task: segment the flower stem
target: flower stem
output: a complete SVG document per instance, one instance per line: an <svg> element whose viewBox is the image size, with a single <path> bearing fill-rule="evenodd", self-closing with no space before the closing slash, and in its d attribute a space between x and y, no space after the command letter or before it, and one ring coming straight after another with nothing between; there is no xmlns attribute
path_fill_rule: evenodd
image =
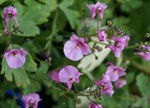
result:
<svg viewBox="0 0 150 108"><path fill-rule="evenodd" d="M9 23L9 28L8 28L10 33L9 36L9 43L11 44L12 48L13 50L14 48L14 47L12 43L12 38L11 33L12 35L11 30L12 22L12 18L10 18Z"/></svg>

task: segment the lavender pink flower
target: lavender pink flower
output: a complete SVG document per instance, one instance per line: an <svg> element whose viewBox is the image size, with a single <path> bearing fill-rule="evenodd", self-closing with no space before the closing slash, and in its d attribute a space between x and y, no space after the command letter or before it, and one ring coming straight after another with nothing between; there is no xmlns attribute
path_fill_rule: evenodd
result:
<svg viewBox="0 0 150 108"><path fill-rule="evenodd" d="M80 74L81 76L82 74L78 72L78 69L73 66L69 65L67 66L66 66L59 71L59 81L66 84L68 88L66 89L69 91L71 89L72 85L74 82L78 83L79 81Z"/></svg>
<svg viewBox="0 0 150 108"><path fill-rule="evenodd" d="M17 9L12 6L8 6L10 7L6 7L3 9L4 21L6 26L8 26L9 17L10 19L12 17L14 20L17 26L19 26L17 19Z"/></svg>
<svg viewBox="0 0 150 108"><path fill-rule="evenodd" d="M60 82L59 77L59 72L55 70L56 71L52 71L50 74L51 79L56 82L59 83Z"/></svg>
<svg viewBox="0 0 150 108"><path fill-rule="evenodd" d="M31 94L30 94L22 96L22 99L25 105L25 108L38 108L38 102L41 101L40 97L37 93L33 93Z"/></svg>
<svg viewBox="0 0 150 108"><path fill-rule="evenodd" d="M4 54L4 56L9 67L12 68L19 68L23 66L26 60L27 51L22 48L18 49L7 50Z"/></svg>
<svg viewBox="0 0 150 108"><path fill-rule="evenodd" d="M11 35L10 34L10 32L8 26L6 26L4 30L4 34L7 36Z"/></svg>
<svg viewBox="0 0 150 108"><path fill-rule="evenodd" d="M129 36L125 36L121 37L112 37L112 38L114 41L115 42L111 45L106 46L107 49L107 47L110 48L112 50L116 57L120 57L121 53L124 49L124 48L128 46L128 41L130 40Z"/></svg>
<svg viewBox="0 0 150 108"><path fill-rule="evenodd" d="M120 76L122 76L126 75L125 70L125 69L119 67L114 65L113 63L109 63L109 66L108 66L106 71L106 75L109 76L111 82L112 81L117 81L118 80Z"/></svg>
<svg viewBox="0 0 150 108"><path fill-rule="evenodd" d="M105 42L107 39L107 33L103 30L98 30L98 38L100 42Z"/></svg>
<svg viewBox="0 0 150 108"><path fill-rule="evenodd" d="M126 80L120 79L115 82L115 87L119 89L120 88L122 88L125 84L126 86L127 81L126 83Z"/></svg>
<svg viewBox="0 0 150 108"><path fill-rule="evenodd" d="M73 34L70 39L70 40L65 43L64 48L64 52L65 56L71 60L76 61L77 61L83 58L84 55L87 55L91 53L90 47L89 46L86 42L84 38L80 38L78 37L74 34Z"/></svg>
<svg viewBox="0 0 150 108"><path fill-rule="evenodd" d="M100 19L101 20L102 20L104 13L104 12L107 7L104 3L97 2L96 4L92 4L88 5L87 6L91 14L90 20L91 19L92 20L96 15L97 13L99 15Z"/></svg>
<svg viewBox="0 0 150 108"><path fill-rule="evenodd" d="M104 75L103 78L95 83L97 86L101 86L101 94L107 94L111 96L112 98L113 93L114 93L112 84L108 75Z"/></svg>
<svg viewBox="0 0 150 108"><path fill-rule="evenodd" d="M89 108L103 108L102 105L91 102L89 104Z"/></svg>
<svg viewBox="0 0 150 108"><path fill-rule="evenodd" d="M148 61L150 60L150 46L148 46L142 45L142 50L144 51L133 53L140 56L145 60Z"/></svg>

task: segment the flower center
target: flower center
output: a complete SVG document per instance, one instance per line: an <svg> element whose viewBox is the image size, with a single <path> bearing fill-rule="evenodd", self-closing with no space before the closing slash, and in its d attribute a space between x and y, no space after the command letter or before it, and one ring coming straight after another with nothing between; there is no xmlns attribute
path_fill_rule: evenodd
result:
<svg viewBox="0 0 150 108"><path fill-rule="evenodd" d="M13 52L14 57L17 57L17 52Z"/></svg>
<svg viewBox="0 0 150 108"><path fill-rule="evenodd" d="M34 102L35 101L31 100L29 102L29 108L33 108L34 104Z"/></svg>
<svg viewBox="0 0 150 108"><path fill-rule="evenodd" d="M71 76L69 76L69 80L72 80L74 78Z"/></svg>
<svg viewBox="0 0 150 108"><path fill-rule="evenodd" d="M80 48L79 44L78 46L77 44L76 48Z"/></svg>
<svg viewBox="0 0 150 108"><path fill-rule="evenodd" d="M118 70L117 72L117 69L114 69L114 73L117 74Z"/></svg>

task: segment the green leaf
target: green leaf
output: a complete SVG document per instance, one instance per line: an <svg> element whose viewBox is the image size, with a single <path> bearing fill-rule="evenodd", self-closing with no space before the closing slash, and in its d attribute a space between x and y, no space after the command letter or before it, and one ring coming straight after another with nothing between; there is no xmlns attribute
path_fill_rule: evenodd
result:
<svg viewBox="0 0 150 108"><path fill-rule="evenodd" d="M75 29L75 27L77 24L78 23L77 20L78 19L80 15L79 12L71 9L68 7L71 6L74 2L74 0L69 0L71 1L65 0L63 0L59 5L59 7L64 13L69 22L72 29Z"/></svg>
<svg viewBox="0 0 150 108"><path fill-rule="evenodd" d="M122 2L121 9L126 12L128 12L132 11L132 10L137 8L141 6L143 2L140 0L124 0L126 1Z"/></svg>
<svg viewBox="0 0 150 108"><path fill-rule="evenodd" d="M150 95L150 90L149 92L150 86L150 82L148 77L143 74L139 74L141 75L138 75L136 80L138 81L136 83L143 96L147 96Z"/></svg>
<svg viewBox="0 0 150 108"><path fill-rule="evenodd" d="M17 68L19 69L14 69L13 72L14 78L17 86L20 87L25 87L30 84L30 82L26 73L24 69L25 68Z"/></svg>
<svg viewBox="0 0 150 108"><path fill-rule="evenodd" d="M24 7L25 11L22 17L22 19L27 21L28 20L32 21L33 22L35 23L33 24L41 24L48 21L48 16L50 15L50 11L48 9L46 5L39 3L33 0L25 0L25 2L27 5L27 7Z"/></svg>
<svg viewBox="0 0 150 108"><path fill-rule="evenodd" d="M55 0L45 0L45 3L41 3L33 0L26 0L24 1L26 5L21 5L20 3L16 2L15 5L18 11L18 20L20 27L24 32L23 34L17 34L15 35L29 37L38 35L39 33L40 35L40 31L37 25L44 23L48 21L48 17L50 16L50 12L56 9L57 5L57 1ZM51 8L49 4L53 5Z"/></svg>
<svg viewBox="0 0 150 108"><path fill-rule="evenodd" d="M30 81L33 82L29 84L31 85L29 85L25 88L23 90L23 94L27 94L39 91L41 88L40 83L36 81L32 80Z"/></svg>
<svg viewBox="0 0 150 108"><path fill-rule="evenodd" d="M46 4L48 9L50 12L54 11L57 7L57 0L38 0L41 2Z"/></svg>
<svg viewBox="0 0 150 108"><path fill-rule="evenodd" d="M44 63L42 64L41 65L38 69L37 72L38 75L42 75L47 73L48 69L48 64Z"/></svg>
<svg viewBox="0 0 150 108"><path fill-rule="evenodd" d="M20 34L16 34L14 35L27 37L32 37L37 35L40 34L40 31L38 27L31 21L30 20L28 21L21 18L20 18L19 22L21 29L25 32L22 34L18 33Z"/></svg>
<svg viewBox="0 0 150 108"><path fill-rule="evenodd" d="M7 1L5 0L0 0L0 4L4 3L5 2Z"/></svg>
<svg viewBox="0 0 150 108"><path fill-rule="evenodd" d="M4 58L2 59L2 70L1 70L1 74L4 74L5 73L5 76L7 80L12 82L13 79L13 76L12 76L12 70L9 69L7 64L6 64L6 60ZM3 64L3 63L5 63ZM5 72L6 72L6 73Z"/></svg>
<svg viewBox="0 0 150 108"><path fill-rule="evenodd" d="M26 70L30 72L35 72L37 69L37 64L35 62L32 58L32 56L28 53L26 57L26 63L24 65L25 70Z"/></svg>
<svg viewBox="0 0 150 108"><path fill-rule="evenodd" d="M13 78L14 75L14 79L15 81L17 86L20 87L26 87L30 82L26 73L23 67L22 68L14 69L10 68L7 64L5 59L4 57L2 61L2 65L3 69L2 67L2 73L6 74L5 75L5 77L7 80L12 82Z"/></svg>

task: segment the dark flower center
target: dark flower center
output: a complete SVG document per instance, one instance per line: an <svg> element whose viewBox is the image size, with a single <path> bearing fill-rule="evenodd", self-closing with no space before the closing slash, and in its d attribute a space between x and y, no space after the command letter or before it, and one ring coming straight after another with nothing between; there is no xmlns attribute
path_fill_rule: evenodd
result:
<svg viewBox="0 0 150 108"><path fill-rule="evenodd" d="M72 80L74 78L71 76L69 76L69 80Z"/></svg>
<svg viewBox="0 0 150 108"><path fill-rule="evenodd" d="M17 52L13 52L13 54L16 58L17 55Z"/></svg>

